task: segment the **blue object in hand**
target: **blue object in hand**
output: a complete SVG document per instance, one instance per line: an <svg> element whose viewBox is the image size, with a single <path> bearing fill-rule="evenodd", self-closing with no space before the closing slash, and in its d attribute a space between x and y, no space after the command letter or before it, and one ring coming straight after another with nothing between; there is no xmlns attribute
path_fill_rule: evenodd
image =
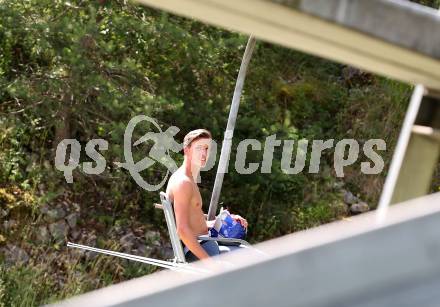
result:
<svg viewBox="0 0 440 307"><path fill-rule="evenodd" d="M230 214L228 214L223 216L222 220L222 224L218 232L222 237L229 238L244 239L246 236L246 230L241 224L241 223L232 218Z"/></svg>

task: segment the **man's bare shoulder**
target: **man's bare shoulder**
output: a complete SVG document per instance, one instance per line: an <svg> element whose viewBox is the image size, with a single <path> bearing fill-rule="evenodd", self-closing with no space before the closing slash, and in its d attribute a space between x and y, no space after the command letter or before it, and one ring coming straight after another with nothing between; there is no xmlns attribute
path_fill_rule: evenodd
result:
<svg viewBox="0 0 440 307"><path fill-rule="evenodd" d="M184 193L184 194L188 194L188 193L192 194L193 190L193 183L191 179L185 174L181 172L178 170L171 176L167 187L167 194L171 196L172 199L174 199L174 195Z"/></svg>
<svg viewBox="0 0 440 307"><path fill-rule="evenodd" d="M176 187L179 186L185 186L192 185L192 182L190 178L184 173L182 171L178 170L172 174L169 180L168 186Z"/></svg>

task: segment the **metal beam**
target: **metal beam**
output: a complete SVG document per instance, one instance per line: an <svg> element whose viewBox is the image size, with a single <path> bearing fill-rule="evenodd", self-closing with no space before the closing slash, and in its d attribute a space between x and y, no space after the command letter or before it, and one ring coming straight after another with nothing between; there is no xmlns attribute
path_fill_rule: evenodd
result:
<svg viewBox="0 0 440 307"><path fill-rule="evenodd" d="M423 84L428 87L440 89L440 17L435 10L404 1L374 0L312 0L184 0L138 0L143 4L184 16L194 18L206 23L255 36L258 39L278 44L304 52L361 68L362 69L414 84Z"/></svg>
<svg viewBox="0 0 440 307"><path fill-rule="evenodd" d="M440 156L440 93L436 93L425 89L425 94L422 99L418 113L411 131L410 137L407 148L404 152L404 159L401 166L392 198L390 202L391 204L400 202L427 194L430 190L432 182L432 178Z"/></svg>
<svg viewBox="0 0 440 307"><path fill-rule="evenodd" d="M388 173L384 185L377 209L377 221L379 225L386 215L389 205L424 195L429 193L432 182L432 177L440 155L440 92L427 89L421 85L417 85L414 90L394 152Z"/></svg>

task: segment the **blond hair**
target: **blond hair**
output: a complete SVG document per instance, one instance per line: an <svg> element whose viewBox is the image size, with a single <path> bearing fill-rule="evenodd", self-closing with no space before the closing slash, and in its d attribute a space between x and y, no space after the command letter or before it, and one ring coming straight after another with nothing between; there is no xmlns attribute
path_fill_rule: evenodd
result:
<svg viewBox="0 0 440 307"><path fill-rule="evenodd" d="M185 135L183 143L183 148L189 147L190 146L192 142L202 138L212 138L211 134L208 130L204 129L198 129L191 131Z"/></svg>

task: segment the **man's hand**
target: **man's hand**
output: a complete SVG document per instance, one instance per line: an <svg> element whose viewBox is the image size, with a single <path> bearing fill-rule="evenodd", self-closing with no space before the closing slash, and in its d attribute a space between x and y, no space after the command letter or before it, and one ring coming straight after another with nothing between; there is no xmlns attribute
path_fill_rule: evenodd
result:
<svg viewBox="0 0 440 307"><path fill-rule="evenodd" d="M237 221L240 222L241 225L247 229L248 225L248 224L247 220L242 217L239 215L231 214L231 217Z"/></svg>

